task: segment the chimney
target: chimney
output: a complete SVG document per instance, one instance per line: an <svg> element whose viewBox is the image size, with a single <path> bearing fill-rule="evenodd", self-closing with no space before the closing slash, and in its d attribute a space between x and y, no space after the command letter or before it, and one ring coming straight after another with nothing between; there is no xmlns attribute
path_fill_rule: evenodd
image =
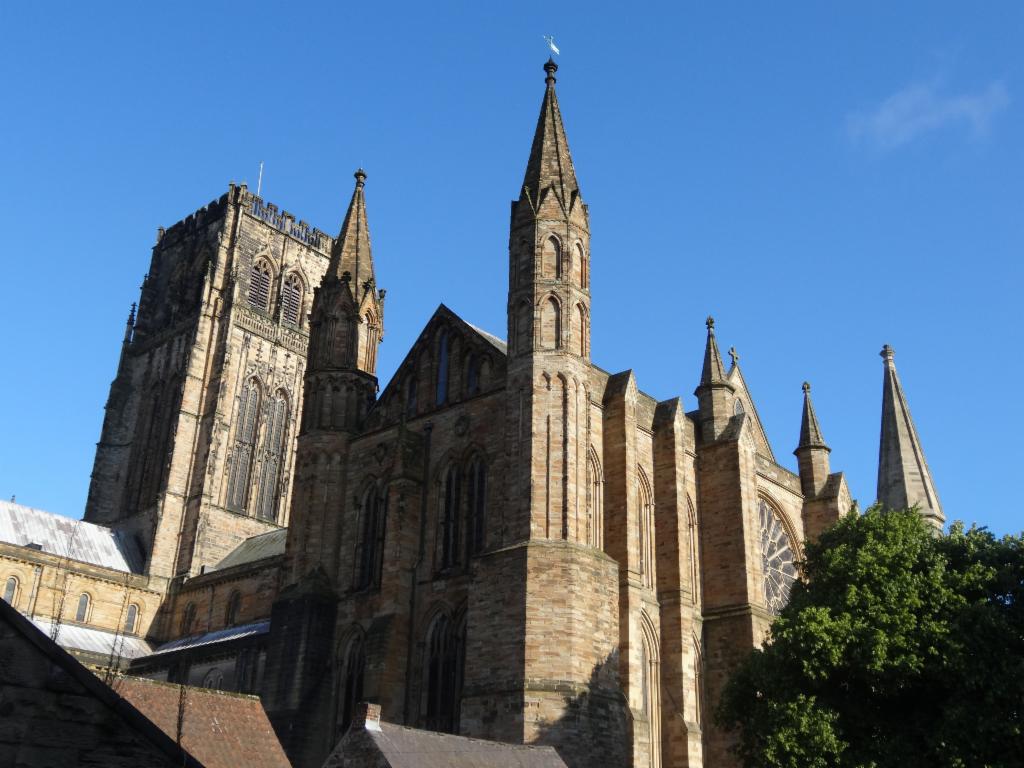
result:
<svg viewBox="0 0 1024 768"><path fill-rule="evenodd" d="M370 731L380 731L380 716L381 710L380 705L366 702L361 702L356 706L351 727L353 729L363 728Z"/></svg>

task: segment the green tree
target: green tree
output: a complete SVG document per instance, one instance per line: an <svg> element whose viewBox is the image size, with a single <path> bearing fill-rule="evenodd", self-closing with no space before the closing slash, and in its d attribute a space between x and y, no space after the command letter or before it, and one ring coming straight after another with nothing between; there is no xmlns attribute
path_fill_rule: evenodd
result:
<svg viewBox="0 0 1024 768"><path fill-rule="evenodd" d="M1024 540L1020 536L998 539L986 530L954 524L947 535L936 536L913 510L885 511L873 506L863 516L852 512L806 548L805 581L794 585L789 603L772 625L770 637L762 649L754 650L729 681L716 714L720 722L737 733L736 751L746 767L841 768L1024 766Z"/></svg>

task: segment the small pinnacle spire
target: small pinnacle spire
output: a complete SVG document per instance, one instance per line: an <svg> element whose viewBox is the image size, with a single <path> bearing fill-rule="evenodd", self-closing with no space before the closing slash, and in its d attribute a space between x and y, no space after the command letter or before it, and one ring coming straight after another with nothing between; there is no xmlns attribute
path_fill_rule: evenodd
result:
<svg viewBox="0 0 1024 768"><path fill-rule="evenodd" d="M124 339L124 343L129 343L132 339L133 332L135 324L137 304L133 301L130 306L130 310L127 318Z"/></svg>
<svg viewBox="0 0 1024 768"><path fill-rule="evenodd" d="M726 382L726 374L715 336L714 329L715 322L713 317L709 315L706 320L707 334L707 340L701 378L700 382L701 386Z"/></svg>
<svg viewBox="0 0 1024 768"><path fill-rule="evenodd" d="M543 193L550 188L554 190L564 206L568 211L574 198L579 196L579 188L575 173L554 85L556 81L554 74L559 68L552 58L544 64L546 88L524 177L520 199L528 198L534 210L540 204Z"/></svg>
<svg viewBox="0 0 1024 768"><path fill-rule="evenodd" d="M340 278L345 271L350 272L357 286L374 279L370 236L367 218L364 188L367 173L360 167L354 172L355 188L339 234L333 245L328 273Z"/></svg>
<svg viewBox="0 0 1024 768"><path fill-rule="evenodd" d="M798 448L823 448L827 447L823 438L820 427L810 396L811 386L806 380L802 385L802 390L804 395L803 410Z"/></svg>
<svg viewBox="0 0 1024 768"><path fill-rule="evenodd" d="M883 396L877 491L878 501L888 508L901 509L916 506L926 521L941 529L945 519L912 417L894 363L894 349L886 343L880 354L884 361Z"/></svg>

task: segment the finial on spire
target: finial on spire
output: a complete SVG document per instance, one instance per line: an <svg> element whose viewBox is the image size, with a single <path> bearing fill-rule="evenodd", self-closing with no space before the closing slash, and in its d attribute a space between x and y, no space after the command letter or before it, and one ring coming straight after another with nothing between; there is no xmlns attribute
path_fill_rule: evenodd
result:
<svg viewBox="0 0 1024 768"><path fill-rule="evenodd" d="M709 332L709 333L713 333L714 326L715 322L713 317L710 314L706 319L706 326Z"/></svg>
<svg viewBox="0 0 1024 768"><path fill-rule="evenodd" d="M544 69L547 74L545 81L547 85L551 86L556 82L555 73L558 69L558 66L551 56L544 65Z"/></svg>
<svg viewBox="0 0 1024 768"><path fill-rule="evenodd" d="M811 386L808 381L804 381L802 385L802 390L805 395L809 394L811 390Z"/></svg>
<svg viewBox="0 0 1024 768"><path fill-rule="evenodd" d="M136 302L132 302L130 306L129 316L127 321L128 325L133 326L135 321L137 306Z"/></svg>
<svg viewBox="0 0 1024 768"><path fill-rule="evenodd" d="M894 349L889 344L885 344L879 354L884 359L891 362L894 358Z"/></svg>
<svg viewBox="0 0 1024 768"><path fill-rule="evenodd" d="M367 175L365 171L360 167L355 171L354 175L356 182L357 187L360 187L364 186Z"/></svg>

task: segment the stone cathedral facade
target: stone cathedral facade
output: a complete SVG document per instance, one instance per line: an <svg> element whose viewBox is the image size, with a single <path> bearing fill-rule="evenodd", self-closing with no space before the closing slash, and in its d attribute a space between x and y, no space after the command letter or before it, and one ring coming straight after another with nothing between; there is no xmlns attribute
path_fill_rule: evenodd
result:
<svg viewBox="0 0 1024 768"><path fill-rule="evenodd" d="M155 678L258 693L294 765L318 767L345 732L360 701L379 703L385 721L509 742L553 744L569 766L732 766L729 735L716 728L711 713L737 660L762 642L797 573L804 545L853 506L845 479L829 467L829 453L805 383L795 474L778 463L735 355L724 364L711 317L694 399L656 400L645 393L632 370L609 374L591 360L591 300L590 273L603 268L599 243L592 260L589 213L574 168L555 89L557 65L549 60L539 119L510 218L506 341L474 326L441 304L388 383L378 382L375 362L384 331L385 293L376 283L362 170L339 233L332 238L239 186L158 236L138 307L129 318L97 450L85 519L92 537L107 531L131 557L76 567L69 605L88 590L98 607L67 621L140 638L132 670ZM916 504L937 527L944 518L892 358L885 347L878 499L894 508ZM37 610L21 584L57 591L58 576L45 577L45 551L0 541L4 598L26 613ZM113 606L135 606L130 630Z"/></svg>

